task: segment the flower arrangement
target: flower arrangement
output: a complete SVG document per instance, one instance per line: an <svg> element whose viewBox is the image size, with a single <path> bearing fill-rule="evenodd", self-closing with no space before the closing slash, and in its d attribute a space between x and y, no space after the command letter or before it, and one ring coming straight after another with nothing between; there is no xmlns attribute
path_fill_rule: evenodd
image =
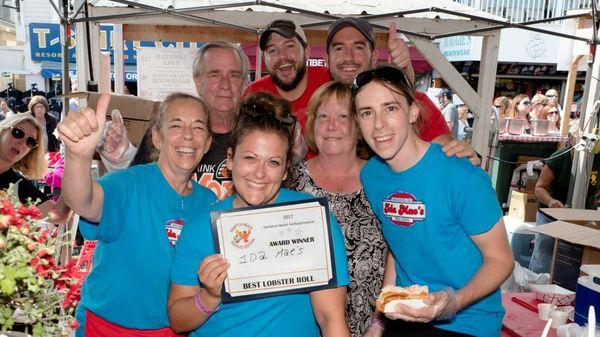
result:
<svg viewBox="0 0 600 337"><path fill-rule="evenodd" d="M77 323L72 316L80 295L81 281L74 277L74 261L60 267L54 257L57 250L68 243L62 241L44 227L39 209L34 204L26 205L21 204L9 187L8 193L0 192L0 322L1 330L11 330L16 320L31 328L29 332L36 336L57 336L65 333Z"/></svg>

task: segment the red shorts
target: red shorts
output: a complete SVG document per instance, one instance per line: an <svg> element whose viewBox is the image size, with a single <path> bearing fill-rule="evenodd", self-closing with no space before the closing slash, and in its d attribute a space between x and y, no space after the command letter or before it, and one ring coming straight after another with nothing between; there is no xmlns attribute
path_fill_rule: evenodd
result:
<svg viewBox="0 0 600 337"><path fill-rule="evenodd" d="M165 337L185 337L185 335L176 334L173 330L168 327L160 328L162 329L144 330L126 328L110 322L96 315L90 311L86 310L85 331L84 333L85 337Z"/></svg>

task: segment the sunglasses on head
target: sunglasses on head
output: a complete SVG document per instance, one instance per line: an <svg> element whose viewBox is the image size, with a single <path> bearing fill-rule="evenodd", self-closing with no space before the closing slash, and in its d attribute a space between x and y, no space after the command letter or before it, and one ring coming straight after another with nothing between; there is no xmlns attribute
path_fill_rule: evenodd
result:
<svg viewBox="0 0 600 337"><path fill-rule="evenodd" d="M11 127L11 134L13 138L18 139L23 139L25 136L25 131L21 128L16 126L12 126L14 127ZM38 143L36 139L30 136L28 136L25 141L28 148L32 149L36 147L37 147Z"/></svg>
<svg viewBox="0 0 600 337"><path fill-rule="evenodd" d="M291 127L295 126L296 118L294 115L289 114L282 117L277 115L274 111L260 108L255 105L249 106L243 104L240 110L242 114L256 118L261 118L270 117L276 119L280 123L286 126Z"/></svg>
<svg viewBox="0 0 600 337"><path fill-rule="evenodd" d="M354 94L364 86L369 83L375 79L388 82L397 83L406 89L412 92L412 87L409 83L404 73L400 70L396 68L392 67L383 67L362 72L356 76L353 82L351 89L353 94Z"/></svg>

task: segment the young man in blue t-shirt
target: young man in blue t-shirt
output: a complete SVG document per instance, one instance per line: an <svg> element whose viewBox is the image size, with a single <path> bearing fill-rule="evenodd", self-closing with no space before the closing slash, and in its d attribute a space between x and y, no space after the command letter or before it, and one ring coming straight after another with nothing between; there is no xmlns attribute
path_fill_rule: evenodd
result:
<svg viewBox="0 0 600 337"><path fill-rule="evenodd" d="M499 286L512 273L513 261L499 207L489 177L482 170L471 165L468 160L445 156L439 145L423 141L414 133L421 121L418 104L414 99L414 88L398 68L386 66L358 74L353 85L353 109L364 138L377 155L367 163L361 171L360 178L370 203L381 221L383 233L390 249L383 285L409 286L415 284L428 286L431 292L424 300L425 307L416 309L398 303L386 316L393 320L431 324L400 324L389 322L378 332L373 328L384 324L372 324L371 335L398 336L499 336L504 311L501 302Z"/></svg>

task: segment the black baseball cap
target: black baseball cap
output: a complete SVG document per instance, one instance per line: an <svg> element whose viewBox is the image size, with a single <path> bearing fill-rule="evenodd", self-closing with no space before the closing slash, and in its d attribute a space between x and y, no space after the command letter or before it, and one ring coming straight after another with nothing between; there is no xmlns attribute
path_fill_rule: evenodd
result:
<svg viewBox="0 0 600 337"><path fill-rule="evenodd" d="M273 20L261 33L259 39L259 43L260 49L264 51L269 37L270 37L271 33L275 32L279 34L288 39L295 37L299 39L303 47L306 47L307 41L305 33L303 29L290 20Z"/></svg>
<svg viewBox="0 0 600 337"><path fill-rule="evenodd" d="M328 50L334 35L343 28L347 27L351 27L355 28L362 33L365 37L371 44L371 48L374 49L375 45L375 36L371 24L366 20L362 18L358 17L345 17L337 20L330 25L329 30L327 37L326 44L327 50Z"/></svg>

